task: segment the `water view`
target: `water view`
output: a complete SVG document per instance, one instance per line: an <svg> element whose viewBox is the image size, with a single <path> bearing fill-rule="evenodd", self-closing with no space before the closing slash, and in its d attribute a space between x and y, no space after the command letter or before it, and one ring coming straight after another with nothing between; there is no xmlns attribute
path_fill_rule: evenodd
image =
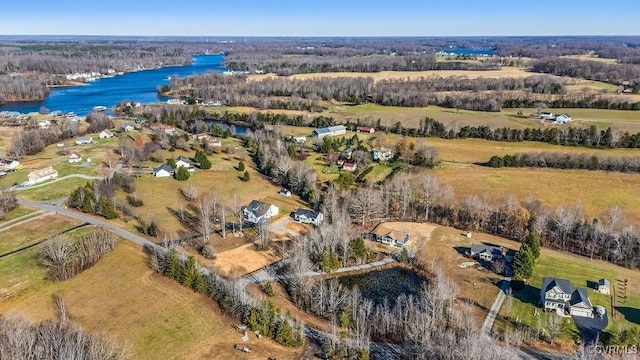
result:
<svg viewBox="0 0 640 360"><path fill-rule="evenodd" d="M153 103L166 100L168 98L159 96L156 90L157 86L169 84L171 77L183 77L195 74L210 72L221 72L225 70L222 64L224 56L220 54L213 55L195 55L191 65L183 66L172 66L149 70L128 73L110 78L104 78L78 86L53 88L45 101L8 103L0 106L0 111L17 111L22 113L37 112L43 106L51 111L58 110L66 112L74 112L79 115L85 115L92 110L94 106L106 106L108 110L122 100L144 103Z"/></svg>
<svg viewBox="0 0 640 360"><path fill-rule="evenodd" d="M342 284L350 288L357 285L362 293L363 297L371 300L376 304L381 304L386 297L392 305L395 303L395 299L402 294L411 295L416 295L422 288L422 284L427 280L416 272L400 267L394 267L387 269L372 271L362 274L340 277L339 279Z"/></svg>

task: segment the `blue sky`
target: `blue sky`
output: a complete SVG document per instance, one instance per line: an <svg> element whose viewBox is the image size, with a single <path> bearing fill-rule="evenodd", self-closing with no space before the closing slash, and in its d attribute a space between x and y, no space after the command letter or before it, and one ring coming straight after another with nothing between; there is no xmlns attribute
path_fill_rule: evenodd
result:
<svg viewBox="0 0 640 360"><path fill-rule="evenodd" d="M191 0L187 1L149 0L3 0L0 9L0 35L151 35L256 36L444 36L527 35L609 35L613 34L640 35L640 23L637 19L640 9L640 0L539 0L535 1L513 0L421 0L368 0L299 0L295 1L273 0Z"/></svg>

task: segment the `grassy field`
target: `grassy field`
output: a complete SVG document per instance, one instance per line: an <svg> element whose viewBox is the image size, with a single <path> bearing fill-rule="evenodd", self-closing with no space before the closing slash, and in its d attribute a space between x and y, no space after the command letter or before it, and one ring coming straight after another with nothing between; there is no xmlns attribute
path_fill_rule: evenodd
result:
<svg viewBox="0 0 640 360"><path fill-rule="evenodd" d="M47 184L47 185L31 189L24 190L17 192L17 195L22 198L39 201L44 201L63 198L69 196L74 189L84 185L93 180L89 180L78 178L70 178L53 183Z"/></svg>
<svg viewBox="0 0 640 360"><path fill-rule="evenodd" d="M218 199L228 205L233 193L236 193L240 201L240 205L244 206L254 199L272 203L280 208L281 215L285 215L304 205L296 196L286 198L278 194L280 187L273 184L256 171L251 160L246 154L244 148L239 147L236 155L222 154L215 154L210 157L212 168L208 170L197 169L185 183L171 178L156 178L148 174L142 175L136 182L137 193L144 202L144 206L135 209L136 213L143 218L153 216L160 225L162 229L171 233L183 229L178 219L169 212L167 208L179 209L180 203L187 204L179 192L180 188L184 189L190 181L198 188L200 193L209 192L217 195ZM244 159L245 164L251 178L249 182L243 182L239 177L243 174L235 169L240 159ZM183 153L177 151L173 154L166 152L165 157L184 155L193 157L194 153Z"/></svg>
<svg viewBox="0 0 640 360"><path fill-rule="evenodd" d="M41 321L53 317L54 313L51 298L54 293L62 294L68 305L71 321L89 332L104 335L132 348L132 359L229 359L241 357L245 359L264 359L270 356L280 359L296 359L302 353L300 349L286 349L267 339L258 339L254 336L245 344L253 349L253 354L242 354L233 348L233 344L240 342L241 334L231 327L236 321L222 314L211 300L149 270L142 250L127 243L120 243L115 250L103 258L97 265L74 278L61 283L42 282L16 297L0 302L0 314L19 314L33 321ZM30 275L42 278L43 270L20 258L14 259L27 270L38 269ZM5 260L0 260L0 269L5 266Z"/></svg>
<svg viewBox="0 0 640 360"><path fill-rule="evenodd" d="M40 240L80 224L80 222L65 217L50 214L28 221L21 225L4 230L0 227L0 253L4 253L16 249L20 247Z"/></svg>
<svg viewBox="0 0 640 360"><path fill-rule="evenodd" d="M497 169L478 166L453 166L434 170L441 183L448 184L453 188L456 198L461 199L466 196L487 194L490 199L499 200L511 194L520 200L524 200L530 195L539 200L553 210L560 205L574 207L578 201L583 205L585 213L588 218L599 217L608 207L619 206L623 211L628 221L636 224L640 223L640 177L636 174L614 173L602 171L513 168L503 168ZM592 192L588 189L598 189Z"/></svg>
<svg viewBox="0 0 640 360"><path fill-rule="evenodd" d="M600 261L592 261L587 258L575 256L544 249L543 254L536 263L533 276L524 290L513 292L514 301L510 314L512 320L516 319L520 322L535 329L537 321L537 316L547 316L540 311L539 303L540 297L540 288L543 277L556 277L570 280L572 286L587 288L589 298L593 306L601 305L605 308L609 317L609 323L605 331L609 332L634 327L640 325L640 279L637 272ZM619 282L628 278L627 297L623 304L619 302L615 305L625 307L619 311L615 319L611 317L611 295L601 294L595 290L595 286L600 278L605 278L609 280L613 287L618 287ZM574 323L570 319L563 327L559 337L563 340L580 340L580 335ZM506 322L503 320L497 327L504 328ZM534 315L537 308L540 315ZM506 316L504 307L501 314ZM546 320L542 320L544 325Z"/></svg>
<svg viewBox="0 0 640 360"><path fill-rule="evenodd" d="M31 214L37 211L36 209L31 208L23 206L18 206L17 208L4 214L4 216L0 221L0 226L2 226L15 219L26 215Z"/></svg>

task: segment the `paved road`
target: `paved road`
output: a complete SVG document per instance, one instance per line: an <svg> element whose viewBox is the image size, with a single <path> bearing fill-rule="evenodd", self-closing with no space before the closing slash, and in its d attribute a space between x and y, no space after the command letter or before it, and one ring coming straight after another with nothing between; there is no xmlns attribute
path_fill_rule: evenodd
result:
<svg viewBox="0 0 640 360"><path fill-rule="evenodd" d="M18 191L28 190L41 187L50 185L57 182L65 180L71 178L79 178L89 180L93 180L102 179L103 177L96 176L92 176L81 174L72 174L64 176L54 179L54 180L37 184L23 187L13 187L13 190Z"/></svg>
<svg viewBox="0 0 640 360"><path fill-rule="evenodd" d="M293 237L296 238L301 235L298 232L291 230L286 227L289 224L294 220L289 217L285 217L281 219L270 225L270 232L284 232Z"/></svg>
<svg viewBox="0 0 640 360"><path fill-rule="evenodd" d="M18 202L21 205L59 214L84 222L100 226L117 234L125 239L130 241L140 246L156 249L160 251L165 251L164 248L138 235L117 226L103 219L86 214L78 212L61 207L59 202L52 203L44 203L19 199Z"/></svg>
<svg viewBox="0 0 640 360"><path fill-rule="evenodd" d="M497 294L495 299L490 310L489 311L481 329L481 334L487 337L491 337L492 327L498 313L504 301L506 293L509 290L511 278L506 276L501 285L501 291Z"/></svg>

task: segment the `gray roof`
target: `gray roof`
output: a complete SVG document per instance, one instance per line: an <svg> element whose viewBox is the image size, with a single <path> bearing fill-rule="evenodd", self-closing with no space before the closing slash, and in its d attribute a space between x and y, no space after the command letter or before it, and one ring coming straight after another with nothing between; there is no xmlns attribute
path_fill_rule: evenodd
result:
<svg viewBox="0 0 640 360"><path fill-rule="evenodd" d="M605 279L600 279L598 283L599 286L604 286L602 285L609 287L610 287L610 283L609 280Z"/></svg>
<svg viewBox="0 0 640 360"><path fill-rule="evenodd" d="M179 156L174 160L177 162L181 160L184 162L191 164L191 162L192 162L190 158L180 155L181 156Z"/></svg>
<svg viewBox="0 0 640 360"><path fill-rule="evenodd" d="M320 212L312 210L300 208L295 211L294 216L303 216L307 218L314 219L316 219L320 214Z"/></svg>
<svg viewBox="0 0 640 360"><path fill-rule="evenodd" d="M558 279L549 277L545 277L542 281L542 289L545 293L550 290L557 286L560 290L567 294L571 293L573 289L571 285L569 280L563 279Z"/></svg>
<svg viewBox="0 0 640 360"><path fill-rule="evenodd" d="M581 302L591 308L593 307L589 299L587 294L587 290L584 288L576 288L573 292L571 296L570 303L571 306L581 303Z"/></svg>
<svg viewBox="0 0 640 360"><path fill-rule="evenodd" d="M476 254L485 252L493 254L502 254L502 248L500 247L483 244L472 244L471 247L470 252Z"/></svg>
<svg viewBox="0 0 640 360"><path fill-rule="evenodd" d="M252 200L250 204L246 207L247 210L254 214L255 217L259 217L264 216L272 205L270 204L255 200Z"/></svg>
<svg viewBox="0 0 640 360"><path fill-rule="evenodd" d="M170 166L166 164L164 164L160 166L152 169L154 174L161 170L164 170L170 173L171 172L173 171L173 168Z"/></svg>

